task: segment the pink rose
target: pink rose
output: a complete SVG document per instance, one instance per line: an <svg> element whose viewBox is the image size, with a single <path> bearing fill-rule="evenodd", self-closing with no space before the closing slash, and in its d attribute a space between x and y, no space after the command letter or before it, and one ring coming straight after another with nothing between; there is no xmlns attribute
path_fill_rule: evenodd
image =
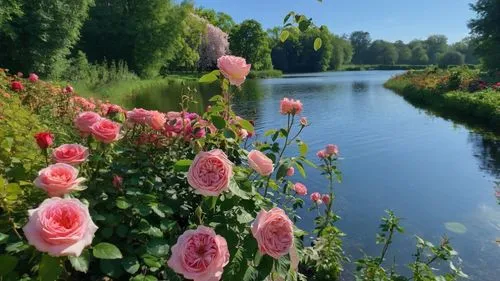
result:
<svg viewBox="0 0 500 281"><path fill-rule="evenodd" d="M328 144L326 147L325 152L326 150L326 152L329 156L338 155L339 151L337 146L333 144Z"/></svg>
<svg viewBox="0 0 500 281"><path fill-rule="evenodd" d="M264 210L261 210L252 224L251 229L253 235L257 241L259 250L262 254L267 254L276 259L278 259L282 256L288 254L293 244L293 225L291 221L282 209L275 207L268 212Z"/></svg>
<svg viewBox="0 0 500 281"><path fill-rule="evenodd" d="M307 189L305 185L301 183L298 182L294 184L294 190L298 195L302 195L302 196L307 194Z"/></svg>
<svg viewBox="0 0 500 281"><path fill-rule="evenodd" d="M93 124L90 128L92 135L99 141L106 143L111 143L118 140L120 137L120 133L121 125L108 119L102 118L102 119Z"/></svg>
<svg viewBox="0 0 500 281"><path fill-rule="evenodd" d="M39 79L38 75L37 75L34 73L30 73L29 76L28 80L31 82L37 82Z"/></svg>
<svg viewBox="0 0 500 281"><path fill-rule="evenodd" d="M229 182L233 173L232 170L233 163L230 162L225 153L222 150L217 149L206 152L202 152L198 153L190 166L187 177L188 183L194 188L196 193L206 196L216 196L229 189Z"/></svg>
<svg viewBox="0 0 500 281"><path fill-rule="evenodd" d="M83 163L87 158L89 154L88 148L78 144L64 144L52 150L52 159L57 163L64 163L72 165L77 165Z"/></svg>
<svg viewBox="0 0 500 281"><path fill-rule="evenodd" d="M300 100L289 99L285 97L280 102L280 112L282 115L293 114L291 115L299 114L303 111L303 106Z"/></svg>
<svg viewBox="0 0 500 281"><path fill-rule="evenodd" d="M238 132L238 136L243 140L247 138L248 136L249 135L247 130L245 129L240 129Z"/></svg>
<svg viewBox="0 0 500 281"><path fill-rule="evenodd" d="M63 90L64 93L72 93L74 92L74 88L70 85L67 85Z"/></svg>
<svg viewBox="0 0 500 281"><path fill-rule="evenodd" d="M14 91L19 92L23 90L24 88L23 84L19 81L13 81L11 84L11 89Z"/></svg>
<svg viewBox="0 0 500 281"><path fill-rule="evenodd" d="M321 198L321 200L324 204L328 205L330 201L330 196L326 194L323 194Z"/></svg>
<svg viewBox="0 0 500 281"><path fill-rule="evenodd" d="M150 114L150 116L148 120L148 124L154 129L157 130L161 130L163 129L166 122L166 118L164 114L157 111L151 111Z"/></svg>
<svg viewBox="0 0 500 281"><path fill-rule="evenodd" d="M294 175L295 171L293 167L289 167L291 168L288 168L286 173L288 177L289 176L290 177Z"/></svg>
<svg viewBox="0 0 500 281"><path fill-rule="evenodd" d="M127 111L127 121L133 124L147 124L152 114L151 111L146 110L141 108L135 108L131 111Z"/></svg>
<svg viewBox="0 0 500 281"><path fill-rule="evenodd" d="M99 114L95 113L96 112L86 111L88 112L83 112L78 115L74 120L74 124L75 126L81 133L86 134L90 133L91 131L90 127L102 118Z"/></svg>
<svg viewBox="0 0 500 281"><path fill-rule="evenodd" d="M37 144L42 150L46 149L52 145L53 143L54 136L53 135L51 132L47 131L48 132L40 132L36 134L35 135L35 139L37 143Z"/></svg>
<svg viewBox="0 0 500 281"><path fill-rule="evenodd" d="M20 79L21 78L23 77L23 73L22 72L18 72L17 75Z"/></svg>
<svg viewBox="0 0 500 281"><path fill-rule="evenodd" d="M252 150L248 155L248 162L249 166L262 176L266 176L271 175L274 169L273 161L269 158L263 153L257 150Z"/></svg>
<svg viewBox="0 0 500 281"><path fill-rule="evenodd" d="M316 192L315 192L310 195L310 199L314 202L319 204L319 203L323 202L321 201L321 197L320 193Z"/></svg>
<svg viewBox="0 0 500 281"><path fill-rule="evenodd" d="M308 126L309 122L308 124L308 119L305 117L301 117L300 120L300 124L305 127L306 126Z"/></svg>
<svg viewBox="0 0 500 281"><path fill-rule="evenodd" d="M321 150L319 151L318 151L316 155L317 155L318 158L323 159L327 157L327 154L325 150Z"/></svg>
<svg viewBox="0 0 500 281"><path fill-rule="evenodd" d="M59 196L70 193L71 192L85 189L86 188L79 185L86 179L84 178L78 178L78 170L72 166L64 163L57 163L49 166L39 171L38 176L34 181L34 185L46 191L50 197Z"/></svg>
<svg viewBox="0 0 500 281"><path fill-rule="evenodd" d="M176 118L168 120L165 125L165 128L167 132L180 133L185 125L185 120L180 117L176 117Z"/></svg>
<svg viewBox="0 0 500 281"><path fill-rule="evenodd" d="M241 86L244 82L251 69L251 64L247 64L245 59L240 57L226 55L221 57L217 61L217 65L221 73L229 80L231 85Z"/></svg>
<svg viewBox="0 0 500 281"><path fill-rule="evenodd" d="M113 177L112 183L113 187L114 187L119 190L120 189L121 189L123 182L123 178L121 176L115 175Z"/></svg>
<svg viewBox="0 0 500 281"><path fill-rule="evenodd" d="M197 281L219 281L223 273L223 269L228 263L230 257L226 240L221 236L216 234L212 228L202 226L198 226L197 230L187 230L179 237L176 244L172 248L172 254L167 263L170 268L177 273L181 274L187 279Z"/></svg>
<svg viewBox="0 0 500 281"><path fill-rule="evenodd" d="M52 256L80 256L84 248L91 244L95 233L98 228L91 219L87 206L82 203L77 199L63 199L55 197L44 200L38 208L29 210L29 222L22 228L29 244L34 246L38 251L47 253Z"/></svg>

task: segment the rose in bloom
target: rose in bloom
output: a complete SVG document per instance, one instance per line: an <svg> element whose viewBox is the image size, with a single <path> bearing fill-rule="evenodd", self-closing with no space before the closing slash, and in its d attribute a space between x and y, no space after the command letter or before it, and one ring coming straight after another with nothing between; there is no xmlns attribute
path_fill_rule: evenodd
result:
<svg viewBox="0 0 500 281"><path fill-rule="evenodd" d="M23 73L22 72L18 72L17 75L20 79L21 78L23 77Z"/></svg>
<svg viewBox="0 0 500 281"><path fill-rule="evenodd" d="M64 163L72 165L77 165L83 163L88 157L89 153L87 148L79 144L64 144L52 150L52 159L57 163Z"/></svg>
<svg viewBox="0 0 500 281"><path fill-rule="evenodd" d="M242 139L246 139L248 136L249 135L247 130L245 129L239 129L238 134L238 136Z"/></svg>
<svg viewBox="0 0 500 281"><path fill-rule="evenodd" d="M262 176L266 176L271 175L274 169L273 161L269 158L263 153L257 150L252 150L248 155L248 162L249 166L259 174Z"/></svg>
<svg viewBox="0 0 500 281"><path fill-rule="evenodd" d="M163 128L166 122L166 118L164 114L157 111L151 111L150 114L150 116L148 120L148 123L153 129L158 130L164 129Z"/></svg>
<svg viewBox="0 0 500 281"><path fill-rule="evenodd" d="M321 197L320 193L316 192L315 192L310 195L310 199L314 202L319 204L319 203L323 202L321 201Z"/></svg>
<svg viewBox="0 0 500 281"><path fill-rule="evenodd" d="M290 177L294 175L295 171L296 170L292 167L288 168L286 174L288 174L286 175Z"/></svg>
<svg viewBox="0 0 500 281"><path fill-rule="evenodd" d="M228 264L230 256L226 240L221 236L216 234L212 228L202 226L198 226L197 230L187 230L179 237L176 244L172 248L172 254L167 263L169 267L177 273L183 275L185 279L197 281L216 281L220 280L223 272L223 268Z"/></svg>
<svg viewBox="0 0 500 281"><path fill-rule="evenodd" d="M326 150L321 150L316 153L316 154L318 158L323 159L327 157L327 155Z"/></svg>
<svg viewBox="0 0 500 281"><path fill-rule="evenodd" d="M91 133L97 140L106 143L111 143L118 140L120 137L120 133L121 125L106 118L102 118L90 127Z"/></svg>
<svg viewBox="0 0 500 281"><path fill-rule="evenodd" d="M34 73L30 73L29 78L28 78L30 82L37 82L39 79L38 75L37 75Z"/></svg>
<svg viewBox="0 0 500 281"><path fill-rule="evenodd" d="M74 92L74 88L70 85L67 85L63 90L63 92L68 93L72 93Z"/></svg>
<svg viewBox="0 0 500 281"><path fill-rule="evenodd" d="M329 204L330 200L330 196L327 194L323 194L321 198L321 200L324 204L328 205L326 204Z"/></svg>
<svg viewBox="0 0 500 281"><path fill-rule="evenodd" d="M146 110L141 108L135 108L131 111L127 111L127 121L133 124L147 124L152 115L151 111Z"/></svg>
<svg viewBox="0 0 500 281"><path fill-rule="evenodd" d="M91 219L87 206L77 199L63 199L55 197L44 200L38 208L29 210L29 221L23 228L24 233L29 243L35 247L38 251L47 253L52 256L80 256L84 248L91 244L95 233L98 228Z"/></svg>
<svg viewBox="0 0 500 281"><path fill-rule="evenodd" d="M91 132L90 126L91 128L91 126L102 118L99 114L95 113L96 112L86 111L88 112L83 112L78 115L74 120L74 124L77 129L83 134L87 134Z"/></svg>
<svg viewBox="0 0 500 281"><path fill-rule="evenodd" d="M276 259L278 259L282 256L288 254L293 244L293 225L291 221L282 209L275 207L268 212L264 210L260 211L257 216L251 227L251 230L253 235L257 241L259 250L262 254L267 254Z"/></svg>
<svg viewBox="0 0 500 281"><path fill-rule="evenodd" d="M121 176L115 175L114 174L112 182L113 186L117 189L121 189L123 182L123 178Z"/></svg>
<svg viewBox="0 0 500 281"><path fill-rule="evenodd" d="M39 171L38 176L35 180L34 183L35 186L42 189L46 191L50 197L59 196L70 193L71 192L85 189L86 188L79 185L86 179L84 178L78 178L78 170L72 166L64 163L57 163L49 166Z"/></svg>
<svg viewBox="0 0 500 281"><path fill-rule="evenodd" d="M282 115L293 114L293 115L302 113L303 107L303 106L300 100L289 99L285 97L280 102L280 112Z"/></svg>
<svg viewBox="0 0 500 281"><path fill-rule="evenodd" d="M326 152L329 156L338 155L338 153L339 151L337 146L333 144L328 144L326 147L325 152L326 150Z"/></svg>
<svg viewBox="0 0 500 281"><path fill-rule="evenodd" d="M305 127L306 126L308 126L308 119L305 117L301 117L300 120L300 124Z"/></svg>
<svg viewBox="0 0 500 281"><path fill-rule="evenodd" d="M53 143L54 136L53 135L51 132L40 132L34 135L37 145L42 149L46 149L52 145Z"/></svg>
<svg viewBox="0 0 500 281"><path fill-rule="evenodd" d="M233 173L232 168L233 164L222 150L217 149L206 152L200 152L195 158L188 171L187 179L189 184L194 188L196 193L206 196L216 196L229 189L229 182Z"/></svg>
<svg viewBox="0 0 500 281"><path fill-rule="evenodd" d="M11 89L14 91L19 92L23 90L24 88L24 87L20 81L13 81L11 84Z"/></svg>
<svg viewBox="0 0 500 281"><path fill-rule="evenodd" d="M306 195L307 193L307 189L305 185L301 183L298 182L294 184L294 191L299 195Z"/></svg>
<svg viewBox="0 0 500 281"><path fill-rule="evenodd" d="M230 84L237 86L241 86L244 82L251 69L251 64L247 64L245 59L240 57L226 55L221 57L217 61L217 65L220 71L230 82Z"/></svg>

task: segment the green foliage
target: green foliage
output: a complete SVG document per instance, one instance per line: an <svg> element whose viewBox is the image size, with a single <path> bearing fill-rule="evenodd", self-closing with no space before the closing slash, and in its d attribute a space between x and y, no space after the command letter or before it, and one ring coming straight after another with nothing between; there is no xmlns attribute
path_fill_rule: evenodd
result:
<svg viewBox="0 0 500 281"><path fill-rule="evenodd" d="M369 49L371 42L371 38L368 32L359 31L355 31L350 35L349 39L353 48L353 55L352 62L356 64L363 64L368 63L369 57Z"/></svg>
<svg viewBox="0 0 500 281"><path fill-rule="evenodd" d="M371 45L368 51L370 54L370 58L367 62L375 64L394 65L398 60L398 52L395 46L391 43L381 40L375 40Z"/></svg>
<svg viewBox="0 0 500 281"><path fill-rule="evenodd" d="M267 35L262 28L261 24L254 20L246 20L232 28L229 34L230 49L232 54L237 56L244 57L248 63L252 64L252 68L256 70L263 70L272 69L271 55L271 51L268 40Z"/></svg>
<svg viewBox="0 0 500 281"><path fill-rule="evenodd" d="M480 56L482 64L489 70L498 70L500 67L500 54L498 51L498 47L500 44L500 31L498 28L498 24L500 21L500 3L496 0L478 0L475 4L471 4L472 10L477 13L477 18L473 19L469 23L469 28L471 29L471 33L474 39L476 48L476 53Z"/></svg>
<svg viewBox="0 0 500 281"><path fill-rule="evenodd" d="M444 54L439 60L439 66L442 67L446 67L450 65L463 65L465 61L464 56L460 52L456 51L449 51Z"/></svg>
<svg viewBox="0 0 500 281"><path fill-rule="evenodd" d="M231 32L232 28L236 25L234 21L231 16L225 13L221 12L216 12L215 10L211 9L207 9L200 7L201 8L196 8L195 13L199 16L205 19L210 23L215 26L219 28L223 31L227 33Z"/></svg>

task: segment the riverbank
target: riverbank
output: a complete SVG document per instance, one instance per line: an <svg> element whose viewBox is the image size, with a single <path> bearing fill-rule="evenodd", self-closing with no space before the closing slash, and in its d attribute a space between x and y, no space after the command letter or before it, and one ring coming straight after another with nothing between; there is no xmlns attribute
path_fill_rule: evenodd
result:
<svg viewBox="0 0 500 281"><path fill-rule="evenodd" d="M479 71L462 68L447 70L429 69L422 71L410 71L404 74L393 77L384 84L385 87L392 90L401 95L408 101L421 107L429 109L441 116L469 124L484 127L497 133L500 133L500 88L492 77L489 83L480 79Z"/></svg>

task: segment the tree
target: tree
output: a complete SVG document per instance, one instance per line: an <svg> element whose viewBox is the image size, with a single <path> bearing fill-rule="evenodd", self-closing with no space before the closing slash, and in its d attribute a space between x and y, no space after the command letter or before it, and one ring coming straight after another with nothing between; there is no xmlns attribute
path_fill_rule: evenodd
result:
<svg viewBox="0 0 500 281"><path fill-rule="evenodd" d="M358 31L354 31L350 36L350 41L354 52L352 60L354 64L361 64L365 63L368 59L368 51L371 41L370 35L368 32Z"/></svg>
<svg viewBox="0 0 500 281"><path fill-rule="evenodd" d="M262 28L261 24L254 20L245 20L240 24L233 27L229 36L230 50L233 55L244 57L247 61L247 62L252 64L253 69L257 70L272 69L271 51L267 34Z"/></svg>
<svg viewBox="0 0 500 281"><path fill-rule="evenodd" d="M464 38L464 39L458 42L454 43L451 47L451 49L459 52L465 56L465 63L470 64L478 64L479 62L478 58L474 55L475 49L475 42L469 38Z"/></svg>
<svg viewBox="0 0 500 281"><path fill-rule="evenodd" d="M0 0L0 31L2 28L3 23L7 22L11 20L15 17L22 15L21 2L20 0L12 0L6 1L2 0L1 2Z"/></svg>
<svg viewBox="0 0 500 281"><path fill-rule="evenodd" d="M209 23L206 26L205 32L203 36L200 48L200 53L199 68L203 70L210 70L216 68L216 63L218 58L228 53L229 47L228 35L219 28Z"/></svg>
<svg viewBox="0 0 500 281"><path fill-rule="evenodd" d="M232 17L229 15L225 13L221 12L216 12L215 10L211 9L206 9L202 7L195 9L195 13L206 20L213 25L219 28L226 33L229 33L234 26L236 25Z"/></svg>
<svg viewBox="0 0 500 281"><path fill-rule="evenodd" d="M395 48L396 47L398 54L398 59L397 63L400 64L410 64L411 62L412 52L410 48L400 40L396 41L394 44Z"/></svg>
<svg viewBox="0 0 500 281"><path fill-rule="evenodd" d="M443 55L440 59L439 62L439 66L442 67L446 67L452 65L463 65L464 63L464 55L459 52L455 51L449 51Z"/></svg>
<svg viewBox="0 0 500 281"><path fill-rule="evenodd" d="M423 46L419 45L416 46L416 47L412 49L412 58L411 60L413 65L424 65L429 63L429 58L426 51Z"/></svg>
<svg viewBox="0 0 500 281"><path fill-rule="evenodd" d="M500 42L500 1L496 0L478 0L476 3L471 5L472 10L477 13L477 19L472 19L469 23L469 28L471 29L471 33L477 46L476 49L476 53L481 59L482 64L489 70L500 70L500 54L499 50Z"/></svg>
<svg viewBox="0 0 500 281"><path fill-rule="evenodd" d="M426 47L427 51L427 54L429 58L429 63L433 64L437 63L441 55L442 55L446 52L448 48L447 41L447 37L443 35L430 35L425 42Z"/></svg>
<svg viewBox="0 0 500 281"><path fill-rule="evenodd" d="M368 62L375 64L392 65L396 63L398 59L398 53L395 46L389 42L381 40L375 40L371 45L369 49L370 60Z"/></svg>

